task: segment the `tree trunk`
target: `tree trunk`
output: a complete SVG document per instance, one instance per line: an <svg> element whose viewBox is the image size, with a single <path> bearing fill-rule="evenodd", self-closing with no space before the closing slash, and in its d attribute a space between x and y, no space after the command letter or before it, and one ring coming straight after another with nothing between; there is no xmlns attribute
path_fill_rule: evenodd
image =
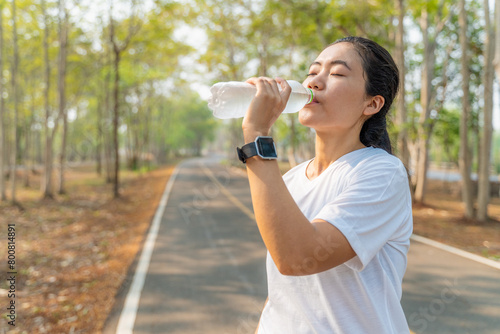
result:
<svg viewBox="0 0 500 334"><path fill-rule="evenodd" d="M65 194L64 179L64 168L66 157L67 126L66 97L66 73L67 55L68 33L68 14L66 10L64 0L59 0L59 47L60 45L59 54L58 83L59 105L59 115L62 115L63 121L63 127L62 142L59 165L59 185L58 194Z"/></svg>
<svg viewBox="0 0 500 334"><path fill-rule="evenodd" d="M495 3L495 8L494 12L495 22L494 26L496 27L495 30L495 54L494 58L493 63L497 77L497 80L500 80L500 0L496 0Z"/></svg>
<svg viewBox="0 0 500 334"><path fill-rule="evenodd" d="M110 147L111 138L109 128L107 125L103 131L104 155L106 171L106 183L108 184L112 183L112 177L111 154L112 150ZM108 120L110 116L111 95L110 94L110 78L111 80L110 70L106 71L104 91L105 97L105 102L104 117ZM106 124L110 124L107 121Z"/></svg>
<svg viewBox="0 0 500 334"><path fill-rule="evenodd" d="M398 135L397 146L399 155L404 165L410 168L409 163L408 136L406 127L407 119L407 113L405 101L405 63L404 52L405 48L404 43L404 24L403 24L405 13L403 0L396 0L396 5L398 13L398 27L396 31L396 52L395 59L399 69L400 79L400 84L396 107L396 123L398 127Z"/></svg>
<svg viewBox="0 0 500 334"><path fill-rule="evenodd" d="M102 107L100 97L99 98L99 99L97 107L97 130L96 151L95 155L96 163L96 172L99 176L102 175L102 142L103 134L102 123L103 119L102 112Z"/></svg>
<svg viewBox="0 0 500 334"><path fill-rule="evenodd" d="M447 18L442 18L444 1L440 1L438 5L438 9L432 29L434 31L431 37L430 32L429 14L425 6L421 15L421 21L420 23L423 37L424 47L424 56L422 74L422 83L420 100L421 110L418 129L418 137L416 177L416 184L414 200L423 204L426 190L428 163L429 163L428 154L430 138L432 134L433 124L430 118L430 114L433 101L436 95L436 91L432 87L432 81L434 78L434 71L436 63L435 49L436 49L436 41L439 35L445 26L445 24L449 19L449 14Z"/></svg>
<svg viewBox="0 0 500 334"><path fill-rule="evenodd" d="M12 204L17 205L16 192L17 150L18 152L18 131L17 127L18 123L18 115L19 101L17 79L17 74L19 57L18 53L17 30L16 5L16 1L14 0L12 2L13 45L14 51L13 59L12 72L12 90L14 102L14 122L12 126L13 130L13 143L11 163L11 200Z"/></svg>
<svg viewBox="0 0 500 334"><path fill-rule="evenodd" d="M3 72L3 65L4 61L3 56L3 47L4 49L3 40L3 7L4 1L0 5L0 201L7 201L5 185L5 166L6 158L5 149L6 145L5 126L5 103L3 94L4 90L3 79L4 81Z"/></svg>
<svg viewBox="0 0 500 334"><path fill-rule="evenodd" d="M421 112L419 120L418 135L418 155L416 172L417 176L414 198L416 202L423 204L426 187L428 163L428 145L430 138L430 124L429 120L431 108L431 83L433 78L433 74L435 62L435 57L434 53L435 47L435 41L430 39L429 34L429 20L427 11L423 11L421 19L421 27L423 35L424 49L424 56L422 74L422 83L420 100Z"/></svg>
<svg viewBox="0 0 500 334"><path fill-rule="evenodd" d="M43 44L45 68L45 81L44 98L45 118L44 122L45 138L44 170L43 179L41 185L41 189L43 198L53 198L52 187L52 179L53 155L51 129L49 129L50 109L50 102L49 98L50 86L50 71L49 48L49 30L46 10L45 7L45 0L41 0L41 4L44 21L44 37Z"/></svg>
<svg viewBox="0 0 500 334"><path fill-rule="evenodd" d="M494 27L490 22L490 17L489 0L484 0L485 20L485 26L486 36L484 48L484 67L483 76L484 96L483 131L480 143L479 160L478 187L478 205L476 218L481 221L486 221L488 217L488 206L490 199L490 183L489 179L490 175L491 147L493 128L493 83L494 77L493 60L495 48L495 34Z"/></svg>
<svg viewBox="0 0 500 334"><path fill-rule="evenodd" d="M115 58L114 59L114 68L115 74L114 91L113 93L114 97L113 120L113 132L114 154L115 160L114 169L113 192L114 199L119 197L119 167L120 163L119 158L119 142L118 138L119 116L119 82L120 78L119 69L119 65L121 57L121 53L126 50L133 35L139 30L133 26L133 15L135 3L134 0L131 0L132 14L129 20L129 31L125 40L120 47L117 43L114 28L114 22L112 16L112 1L111 4L109 13L110 23L109 22L110 30L110 40Z"/></svg>
<svg viewBox="0 0 500 334"><path fill-rule="evenodd" d="M67 135L68 122L67 120L67 116L66 112L63 116L63 131L62 136L61 149L59 163L59 174L58 193L61 194L66 194L65 187L64 172L66 160Z"/></svg>
<svg viewBox="0 0 500 334"><path fill-rule="evenodd" d="M115 161L114 168L113 191L113 196L118 199L119 195L119 163L120 165L119 156L118 128L119 118L119 72L120 52L115 49L114 71L115 69L114 96L113 119L113 133L114 155Z"/></svg>
<svg viewBox="0 0 500 334"><path fill-rule="evenodd" d="M113 178L112 153L113 152L110 133L109 135L108 133L106 136L107 139L104 144L105 155L106 175L106 182L107 184L111 184L113 182Z"/></svg>
<svg viewBox="0 0 500 334"><path fill-rule="evenodd" d="M459 37L462 53L461 63L462 85L463 94L462 101L462 111L460 125L460 148L459 167L462 179L462 197L465 207L465 214L466 218L474 218L473 201L473 195L471 177L471 169L472 161L468 136L468 130L470 114L470 99L469 84L470 80L469 59L467 51L469 48L467 40L467 14L465 10L465 0L459 0L459 6L460 10L459 19L460 30Z"/></svg>
<svg viewBox="0 0 500 334"><path fill-rule="evenodd" d="M153 98L154 91L152 90L154 89L152 84L150 84L147 91L147 105L145 111L146 112L144 126L143 134L144 148L146 155L145 165L148 171L151 170L151 165L154 154L152 144L153 140L151 138L151 133L153 133L153 129L151 129L152 119L152 111L151 102Z"/></svg>
<svg viewBox="0 0 500 334"><path fill-rule="evenodd" d="M25 124L24 148L22 161L23 161L25 167L24 172L24 187L29 188L30 182L29 178L30 172L29 164L30 160L30 151L32 151L31 144L31 138L32 134L30 130L32 126L34 119L34 107L31 111L29 122Z"/></svg>
<svg viewBox="0 0 500 334"><path fill-rule="evenodd" d="M496 0L495 5L495 24L496 28L495 37L495 54L494 61L493 61L496 74L497 74L497 79L500 80L500 0Z"/></svg>

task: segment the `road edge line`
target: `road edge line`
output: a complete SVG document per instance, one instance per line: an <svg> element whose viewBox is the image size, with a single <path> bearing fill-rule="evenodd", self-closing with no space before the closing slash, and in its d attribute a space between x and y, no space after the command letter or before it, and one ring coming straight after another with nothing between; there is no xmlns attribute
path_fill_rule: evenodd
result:
<svg viewBox="0 0 500 334"><path fill-rule="evenodd" d="M178 173L180 165L177 165L167 183L154 217L137 266L130 289L126 297L124 305L121 312L116 331L116 334L132 334L134 326L141 294L143 289L149 266L159 229L162 217L168 201L170 193Z"/></svg>
<svg viewBox="0 0 500 334"><path fill-rule="evenodd" d="M412 234L411 239L425 244L454 254L489 266L500 270L500 263L466 251L441 243L437 241L433 240L414 234Z"/></svg>

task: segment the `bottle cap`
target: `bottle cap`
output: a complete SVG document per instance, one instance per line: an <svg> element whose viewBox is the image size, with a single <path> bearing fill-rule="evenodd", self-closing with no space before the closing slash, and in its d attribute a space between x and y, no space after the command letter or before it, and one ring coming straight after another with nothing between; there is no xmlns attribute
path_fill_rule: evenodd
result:
<svg viewBox="0 0 500 334"><path fill-rule="evenodd" d="M308 104L312 102L313 100L313 92L311 88L306 88L309 90L310 94L310 100L306 103Z"/></svg>

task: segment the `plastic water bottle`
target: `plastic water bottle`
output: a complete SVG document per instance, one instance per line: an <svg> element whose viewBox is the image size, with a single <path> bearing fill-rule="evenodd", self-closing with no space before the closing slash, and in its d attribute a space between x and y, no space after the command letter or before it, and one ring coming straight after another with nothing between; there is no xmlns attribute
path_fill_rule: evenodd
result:
<svg viewBox="0 0 500 334"><path fill-rule="evenodd" d="M223 119L237 118L244 117L251 102L256 93L256 87L250 83L231 81L217 83L210 88L212 96L208 99L208 107L213 111L213 115L218 118ZM313 94L312 90L303 86L299 82L292 80L286 80L292 89L289 99L283 113L292 113L297 112L307 104L311 102L313 98ZM282 86L278 85L280 91Z"/></svg>

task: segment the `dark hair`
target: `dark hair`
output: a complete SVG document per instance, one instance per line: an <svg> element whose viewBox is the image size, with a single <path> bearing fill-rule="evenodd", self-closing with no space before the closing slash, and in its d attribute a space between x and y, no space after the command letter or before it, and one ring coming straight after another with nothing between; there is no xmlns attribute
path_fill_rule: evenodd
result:
<svg viewBox="0 0 500 334"><path fill-rule="evenodd" d="M379 112L367 119L363 125L360 134L360 140L366 146L381 148L392 154L392 150L389 135L387 131L387 125L386 116L398 91L399 85L399 72L398 68L389 52L374 41L365 38L349 36L335 41L332 45L343 42L351 43L361 58L366 81L365 90L367 95L372 96L381 95L385 100L384 105Z"/></svg>

